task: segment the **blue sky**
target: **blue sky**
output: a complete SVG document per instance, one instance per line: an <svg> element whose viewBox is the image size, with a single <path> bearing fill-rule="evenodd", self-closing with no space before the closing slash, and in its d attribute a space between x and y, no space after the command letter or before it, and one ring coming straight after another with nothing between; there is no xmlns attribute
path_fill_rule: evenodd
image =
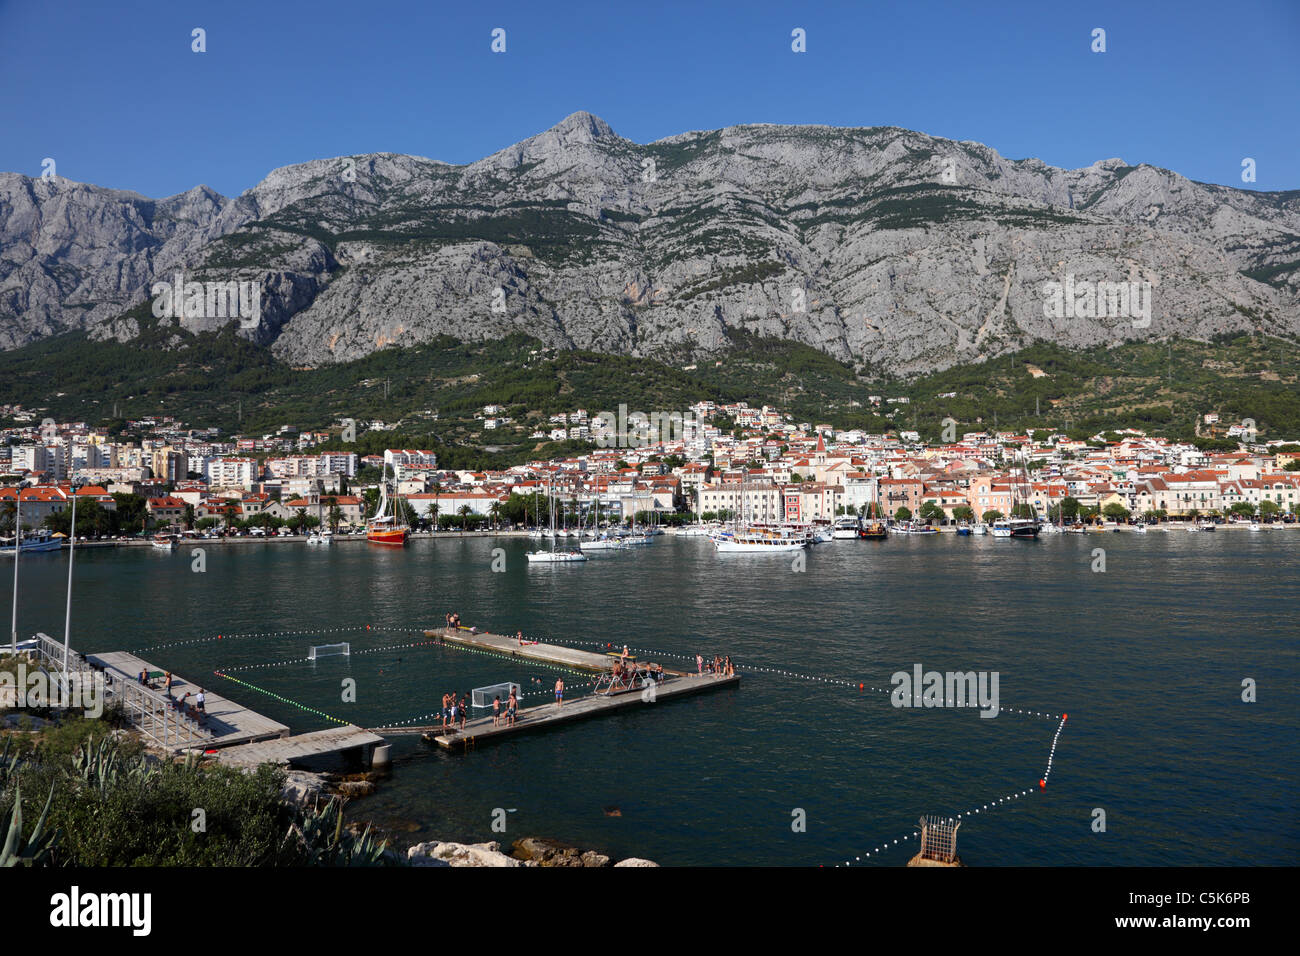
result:
<svg viewBox="0 0 1300 956"><path fill-rule="evenodd" d="M1078 167L1110 156L1167 167L1198 180L1256 189L1300 189L1300 0L1234 0L1230 2L939 2L777 3L571 2L479 3L298 0L94 0L0 0L0 170L38 175L47 156L67 178L164 197L202 183L230 196L253 186L273 167L323 157L389 150L467 163L544 129L580 108L602 116L621 135L641 143L687 130L754 122L856 126L896 125L952 138L978 140L1013 158L1036 156L1055 166ZM191 29L206 29L207 53L191 52ZM491 30L506 29L506 53L491 53ZM806 30L807 53L791 52L791 30ZM1240 180L1244 157L1256 160L1257 182ZM1106 53L1091 52L1092 30L1106 30Z"/></svg>

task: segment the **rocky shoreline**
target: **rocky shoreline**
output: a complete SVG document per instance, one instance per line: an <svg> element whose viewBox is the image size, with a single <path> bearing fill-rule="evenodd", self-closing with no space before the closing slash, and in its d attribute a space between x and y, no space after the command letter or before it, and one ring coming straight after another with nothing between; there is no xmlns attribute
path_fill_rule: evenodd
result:
<svg viewBox="0 0 1300 956"><path fill-rule="evenodd" d="M447 841L429 841L416 844L404 849L393 847L395 853L405 853L406 862L411 866L486 867L556 867L579 868L628 867L658 867L657 863L637 857L626 858L616 862L609 856L593 850L584 850L550 838L526 837L515 841L507 853L498 841L470 844ZM369 774L336 774L286 770L286 780L280 796L284 801L293 804L306 804L321 796L338 795L349 799L374 793L375 785Z"/></svg>
<svg viewBox="0 0 1300 956"><path fill-rule="evenodd" d="M659 867L656 863L641 858L631 857L615 862L608 856L592 850L585 851L554 840L534 837L526 837L513 842L510 853L505 852L497 841L473 844L431 841L414 845L406 850L408 864L415 866L487 867L554 867L587 868L620 867Z"/></svg>

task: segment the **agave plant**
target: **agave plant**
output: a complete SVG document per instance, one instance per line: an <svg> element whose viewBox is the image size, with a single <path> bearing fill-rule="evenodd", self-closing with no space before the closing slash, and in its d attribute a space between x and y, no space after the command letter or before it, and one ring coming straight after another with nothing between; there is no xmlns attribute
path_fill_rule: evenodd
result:
<svg viewBox="0 0 1300 956"><path fill-rule="evenodd" d="M360 835L345 829L342 803L336 798L332 798L322 806L318 804L309 809L299 809L286 834L282 849L302 855L302 864L314 866L383 866L393 861L386 841L375 837L368 826Z"/></svg>
<svg viewBox="0 0 1300 956"><path fill-rule="evenodd" d="M30 836L24 839L22 833L21 787L15 787L15 800L10 812L10 818L5 841L0 850L0 867L29 866L50 866L52 851L58 840L58 832L46 833L44 828L54 792L52 784L46 804Z"/></svg>
<svg viewBox="0 0 1300 956"><path fill-rule="evenodd" d="M4 788L8 780L14 776L23 762L17 754L10 755L12 738L6 737L4 743L4 749L0 753L0 791Z"/></svg>
<svg viewBox="0 0 1300 956"><path fill-rule="evenodd" d="M72 769L86 784L95 788L102 798L118 784L130 781L144 782L157 770L142 759L123 759L114 739L105 735L96 745L90 737L72 756Z"/></svg>

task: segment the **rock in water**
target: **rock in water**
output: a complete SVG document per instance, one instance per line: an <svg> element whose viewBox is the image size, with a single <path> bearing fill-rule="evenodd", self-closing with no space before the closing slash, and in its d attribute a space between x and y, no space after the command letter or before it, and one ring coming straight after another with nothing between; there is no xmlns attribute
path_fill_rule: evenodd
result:
<svg viewBox="0 0 1300 956"><path fill-rule="evenodd" d="M660 864L641 858L627 858L614 864L615 867L658 867Z"/></svg>

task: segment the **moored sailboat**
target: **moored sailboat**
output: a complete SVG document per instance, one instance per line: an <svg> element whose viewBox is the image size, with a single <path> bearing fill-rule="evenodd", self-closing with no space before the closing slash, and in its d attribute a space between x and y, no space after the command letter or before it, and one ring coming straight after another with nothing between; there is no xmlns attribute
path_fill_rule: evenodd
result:
<svg viewBox="0 0 1300 956"><path fill-rule="evenodd" d="M366 541L376 544L401 547L405 545L409 529L404 521L400 520L396 512L396 501L389 498L386 474L387 462L385 462L380 483L380 498L375 515L366 522Z"/></svg>

